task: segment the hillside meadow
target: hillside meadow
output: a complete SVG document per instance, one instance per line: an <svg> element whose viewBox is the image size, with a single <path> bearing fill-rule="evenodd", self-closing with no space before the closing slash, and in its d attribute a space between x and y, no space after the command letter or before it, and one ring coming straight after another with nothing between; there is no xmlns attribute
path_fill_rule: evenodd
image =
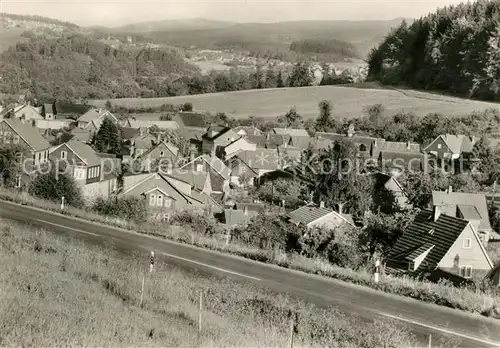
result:
<svg viewBox="0 0 500 348"><path fill-rule="evenodd" d="M158 107L164 104L179 104L187 102L191 102L196 110L214 113L223 112L236 118L245 118L251 116L267 118L274 118L285 113L294 105L303 118L315 118L318 114L318 103L323 100L329 100L334 108L333 112L336 117L348 118L357 117L365 113L366 107L376 104L383 104L386 114L391 115L401 111L412 112L419 116L424 116L430 113L437 113L447 116L470 113L474 111L492 108L500 108L500 104L458 98L410 90L358 88L339 86L315 86L311 87L249 90L242 91L159 98L127 98L110 100L113 106L134 107ZM99 107L105 107L106 100L90 100L89 104Z"/></svg>
<svg viewBox="0 0 500 348"><path fill-rule="evenodd" d="M415 346L415 341L405 328L389 321L365 322L346 316L334 309L324 310L272 292L261 287L220 277L184 271L159 261L152 274L147 273L148 254L124 254L117 251L81 241L69 235L60 235L0 218L0 342L0 346L173 346L196 347L235 346L264 346L283 347L289 344L290 316L298 318L294 339L294 346L365 347L400 347ZM202 329L198 329L200 292L203 294ZM143 302L141 306L141 291L143 275L145 275Z"/></svg>

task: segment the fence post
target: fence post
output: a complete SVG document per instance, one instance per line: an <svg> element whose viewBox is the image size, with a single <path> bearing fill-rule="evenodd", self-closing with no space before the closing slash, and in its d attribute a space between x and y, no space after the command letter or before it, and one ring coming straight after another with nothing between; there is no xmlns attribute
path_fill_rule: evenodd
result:
<svg viewBox="0 0 500 348"><path fill-rule="evenodd" d="M203 300L203 291L200 291L199 306L199 330L200 334L202 330L202 318Z"/></svg>
<svg viewBox="0 0 500 348"><path fill-rule="evenodd" d="M429 334L429 340L428 347L431 348L432 346L432 336L433 335Z"/></svg>
<svg viewBox="0 0 500 348"><path fill-rule="evenodd" d="M375 265L374 282L377 283L379 282L379 273L380 261L378 260L376 260Z"/></svg>
<svg viewBox="0 0 500 348"><path fill-rule="evenodd" d="M145 286L145 275L143 275L142 282L141 292L140 305L141 309L143 306L143 302Z"/></svg>
<svg viewBox="0 0 500 348"><path fill-rule="evenodd" d="M226 235L226 246L230 244L231 234L230 230L228 228Z"/></svg>
<svg viewBox="0 0 500 348"><path fill-rule="evenodd" d="M64 210L65 204L65 198L66 197L62 196L61 201L61 210Z"/></svg>
<svg viewBox="0 0 500 348"><path fill-rule="evenodd" d="M150 268L149 272L152 273L154 269L155 257L154 253L155 252L151 251L150 260Z"/></svg>
<svg viewBox="0 0 500 348"><path fill-rule="evenodd" d="M294 334L294 319L293 315L290 319L290 331L289 344L289 348L293 348Z"/></svg>

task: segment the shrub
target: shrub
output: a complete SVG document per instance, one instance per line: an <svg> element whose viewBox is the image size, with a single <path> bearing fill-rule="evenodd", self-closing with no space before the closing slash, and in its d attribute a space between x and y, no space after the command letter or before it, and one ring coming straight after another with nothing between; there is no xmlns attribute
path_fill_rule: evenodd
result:
<svg viewBox="0 0 500 348"><path fill-rule="evenodd" d="M65 202L69 205L76 207L80 207L83 206L83 199L81 190L77 185L73 178L66 174L56 173L55 169L48 172L50 173L38 175L29 186L29 193L37 197L53 201L60 201L63 196L65 197Z"/></svg>
<svg viewBox="0 0 500 348"><path fill-rule="evenodd" d="M91 208L99 214L122 218L139 222L147 220L148 214L144 200L137 197L121 197L123 198L113 197L106 199L98 197Z"/></svg>

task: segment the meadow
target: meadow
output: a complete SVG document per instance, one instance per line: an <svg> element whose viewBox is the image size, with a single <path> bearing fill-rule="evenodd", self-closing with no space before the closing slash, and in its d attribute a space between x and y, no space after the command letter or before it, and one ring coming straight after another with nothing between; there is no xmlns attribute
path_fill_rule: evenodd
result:
<svg viewBox="0 0 500 348"><path fill-rule="evenodd" d="M290 318L297 318L294 333L294 346L365 347L406 347L415 345L414 339L405 328L389 321L361 322L332 309L324 310L272 292L264 288L223 278L185 272L167 264L157 263L153 273L147 273L147 260L137 254L121 254L114 250L84 242L69 236L56 234L0 218L0 346L167 346L203 347L214 346L289 346ZM202 328L199 332L199 296L203 292ZM141 303L141 292L143 275L146 279Z"/></svg>
<svg viewBox="0 0 500 348"><path fill-rule="evenodd" d="M447 116L467 114L477 110L484 110L490 108L500 108L500 104L458 98L410 90L358 88L339 86L314 86L312 87L252 90L195 95L159 98L127 98L111 100L112 105L127 107L158 107L164 104L181 104L187 102L191 102L197 111L216 113L223 112L235 118L246 118L250 116L266 118L274 118L284 114L294 105L299 114L306 118L316 118L318 114L318 103L323 100L329 100L333 107L333 113L335 117L344 118L358 117L366 113L366 108L375 104L383 104L386 114L391 115L401 111L411 112L423 117L429 113L437 113ZM92 100L88 103L99 107L105 107L106 100Z"/></svg>

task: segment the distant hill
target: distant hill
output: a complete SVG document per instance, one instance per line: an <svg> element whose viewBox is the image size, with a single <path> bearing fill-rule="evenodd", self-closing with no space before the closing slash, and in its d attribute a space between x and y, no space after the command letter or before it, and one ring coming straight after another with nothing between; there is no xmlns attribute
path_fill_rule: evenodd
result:
<svg viewBox="0 0 500 348"><path fill-rule="evenodd" d="M232 26L235 23L223 21L211 20L200 18L194 18L192 19L162 20L158 21L151 21L131 24L119 27L107 28L101 26L99 29L111 32L115 32L138 33L136 34L158 31L180 31L203 30L207 30L225 28Z"/></svg>
<svg viewBox="0 0 500 348"><path fill-rule="evenodd" d="M407 85L414 88L432 90L471 98L500 101L500 1L480 1L446 7L411 23L403 23L389 34L369 56L369 77L387 84L398 85Z"/></svg>
<svg viewBox="0 0 500 348"><path fill-rule="evenodd" d="M259 52L269 51L280 52L287 52L294 41L314 39L319 40L334 40L351 44L359 55L363 57L389 33L390 29L399 25L403 19L397 19L388 21L304 21L269 23L241 23L218 28L194 30L172 30L152 31L143 35L149 35L155 43L165 43L182 47L189 47L193 46L206 49L235 49Z"/></svg>
<svg viewBox="0 0 500 348"><path fill-rule="evenodd" d="M141 49L133 52L115 49L88 36L74 34L56 38L36 37L25 43L19 43L0 54L0 93L16 93L27 89L33 92L38 98L71 100L78 98L109 98L131 96L152 96L153 86L160 86L164 80L175 79L197 73L198 69L187 62L174 50Z"/></svg>
<svg viewBox="0 0 500 348"><path fill-rule="evenodd" d="M79 27L78 25L68 22L61 21L45 17L9 14L5 13L0 13L0 51L3 51L19 42L27 42L31 38L38 36L42 36L51 38L60 37L69 34L77 34L86 35L93 34L91 30Z"/></svg>

